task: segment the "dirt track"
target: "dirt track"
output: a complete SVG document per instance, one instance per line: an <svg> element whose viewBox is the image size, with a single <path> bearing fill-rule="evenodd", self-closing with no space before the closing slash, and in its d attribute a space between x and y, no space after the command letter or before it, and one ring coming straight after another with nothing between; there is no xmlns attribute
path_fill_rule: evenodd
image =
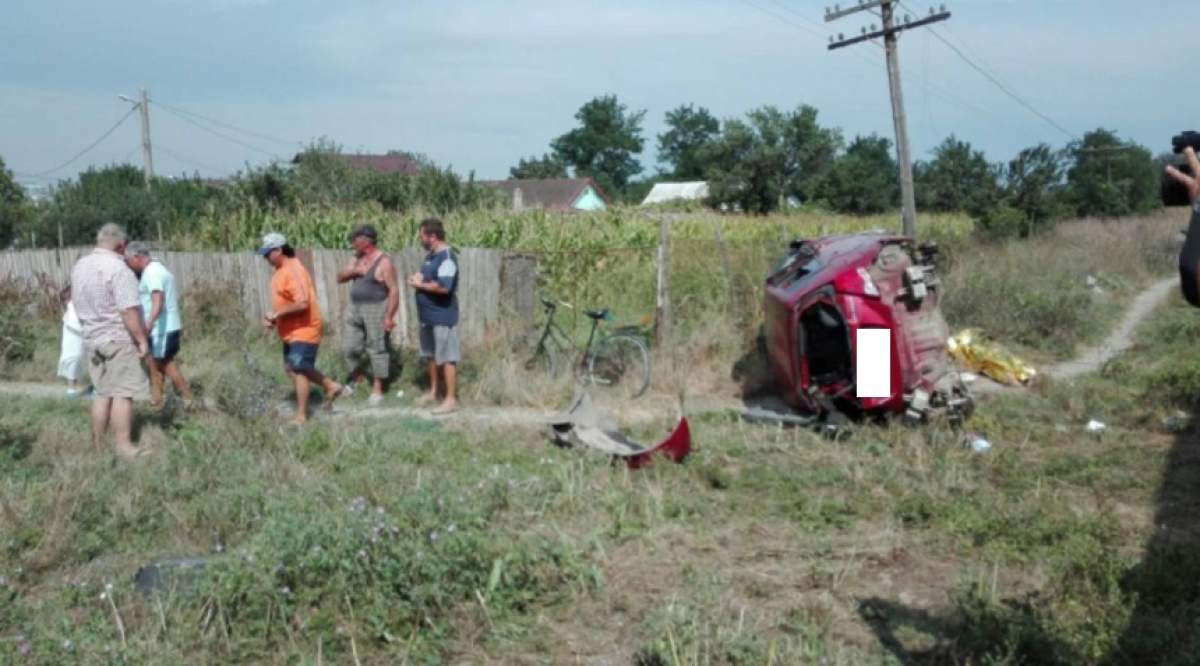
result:
<svg viewBox="0 0 1200 666"><path fill-rule="evenodd" d="M1156 283L1139 294L1128 306L1121 321L1099 345L1089 348L1074 358L1040 369L1039 374L1056 381L1067 381L1098 370L1107 362L1133 345L1133 335L1137 328L1178 284L1178 278L1169 278ZM1006 386L982 378L971 387L973 392L980 395L988 395L1023 390L1019 387Z"/></svg>
<svg viewBox="0 0 1200 666"><path fill-rule="evenodd" d="M1136 329L1178 284L1177 278L1169 278L1156 283L1139 294L1128 306L1121 321L1101 343L1086 350L1075 358L1043 368L1039 373L1053 380L1064 381L1098 370L1111 359L1131 346ZM333 413L332 418L412 418L441 420L450 423L472 423L503 426L543 426L554 412L529 408L509 407L469 407L449 416L435 416L429 410L402 406L375 408L338 406ZM618 418L625 426L646 424L679 414L675 400L648 398L619 409ZM12 382L0 382L0 394L66 399L61 385ZM732 398L723 400L715 396L690 398L686 411L690 414L741 409L743 404ZM990 395L1023 390L1019 387L1005 386L982 378L971 387L976 395Z"/></svg>

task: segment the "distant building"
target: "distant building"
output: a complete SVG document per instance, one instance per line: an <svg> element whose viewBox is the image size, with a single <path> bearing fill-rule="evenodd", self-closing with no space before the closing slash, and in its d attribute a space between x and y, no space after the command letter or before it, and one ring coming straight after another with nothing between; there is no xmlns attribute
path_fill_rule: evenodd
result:
<svg viewBox="0 0 1200 666"><path fill-rule="evenodd" d="M52 193L52 188L49 184L29 182L17 182L23 189L27 197L34 201L41 201L49 199Z"/></svg>
<svg viewBox="0 0 1200 666"><path fill-rule="evenodd" d="M400 153L382 154L384 155L362 154L343 154L338 156L353 168L366 169L383 174L393 174L416 175L420 170L420 164L414 159L408 155ZM301 153L295 156L292 163L299 163L305 154Z"/></svg>
<svg viewBox="0 0 1200 666"><path fill-rule="evenodd" d="M641 203L642 206L663 203L676 200L695 201L702 201L708 197L710 191L706 181L695 181L691 182L667 183L656 183Z"/></svg>
<svg viewBox="0 0 1200 666"><path fill-rule="evenodd" d="M510 196L513 210L540 209L551 211L594 211L607 209L611 204L598 185L590 178L560 178L558 179L511 179L500 181L480 181L479 184L500 189Z"/></svg>

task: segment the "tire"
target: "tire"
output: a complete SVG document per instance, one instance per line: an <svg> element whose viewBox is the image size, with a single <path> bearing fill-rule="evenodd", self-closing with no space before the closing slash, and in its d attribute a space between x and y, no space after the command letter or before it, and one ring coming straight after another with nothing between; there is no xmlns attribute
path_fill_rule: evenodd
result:
<svg viewBox="0 0 1200 666"><path fill-rule="evenodd" d="M641 396L648 389L651 373L649 353L644 343L639 339L625 335L615 335L602 342L588 360L588 378L591 384L604 388L620 398L631 399Z"/></svg>

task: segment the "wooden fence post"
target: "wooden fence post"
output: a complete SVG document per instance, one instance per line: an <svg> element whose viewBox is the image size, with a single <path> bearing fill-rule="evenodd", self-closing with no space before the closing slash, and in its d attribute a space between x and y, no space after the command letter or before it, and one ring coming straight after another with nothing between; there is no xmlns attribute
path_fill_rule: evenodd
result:
<svg viewBox="0 0 1200 666"><path fill-rule="evenodd" d="M669 280L670 276L669 259L670 230L668 218L664 215L660 220L660 229L657 259L657 279L655 320L656 324L656 344L661 348L671 340L672 326L670 306L670 297Z"/></svg>

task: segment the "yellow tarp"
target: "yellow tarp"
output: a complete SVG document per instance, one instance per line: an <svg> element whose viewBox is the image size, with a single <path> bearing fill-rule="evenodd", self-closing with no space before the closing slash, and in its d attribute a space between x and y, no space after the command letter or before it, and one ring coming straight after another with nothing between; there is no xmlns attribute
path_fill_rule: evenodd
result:
<svg viewBox="0 0 1200 666"><path fill-rule="evenodd" d="M951 355L968 369L979 373L1001 383L1010 385L1025 384L1037 374L1034 369L996 344L990 341L977 329L966 329L954 335L948 341L948 350Z"/></svg>

